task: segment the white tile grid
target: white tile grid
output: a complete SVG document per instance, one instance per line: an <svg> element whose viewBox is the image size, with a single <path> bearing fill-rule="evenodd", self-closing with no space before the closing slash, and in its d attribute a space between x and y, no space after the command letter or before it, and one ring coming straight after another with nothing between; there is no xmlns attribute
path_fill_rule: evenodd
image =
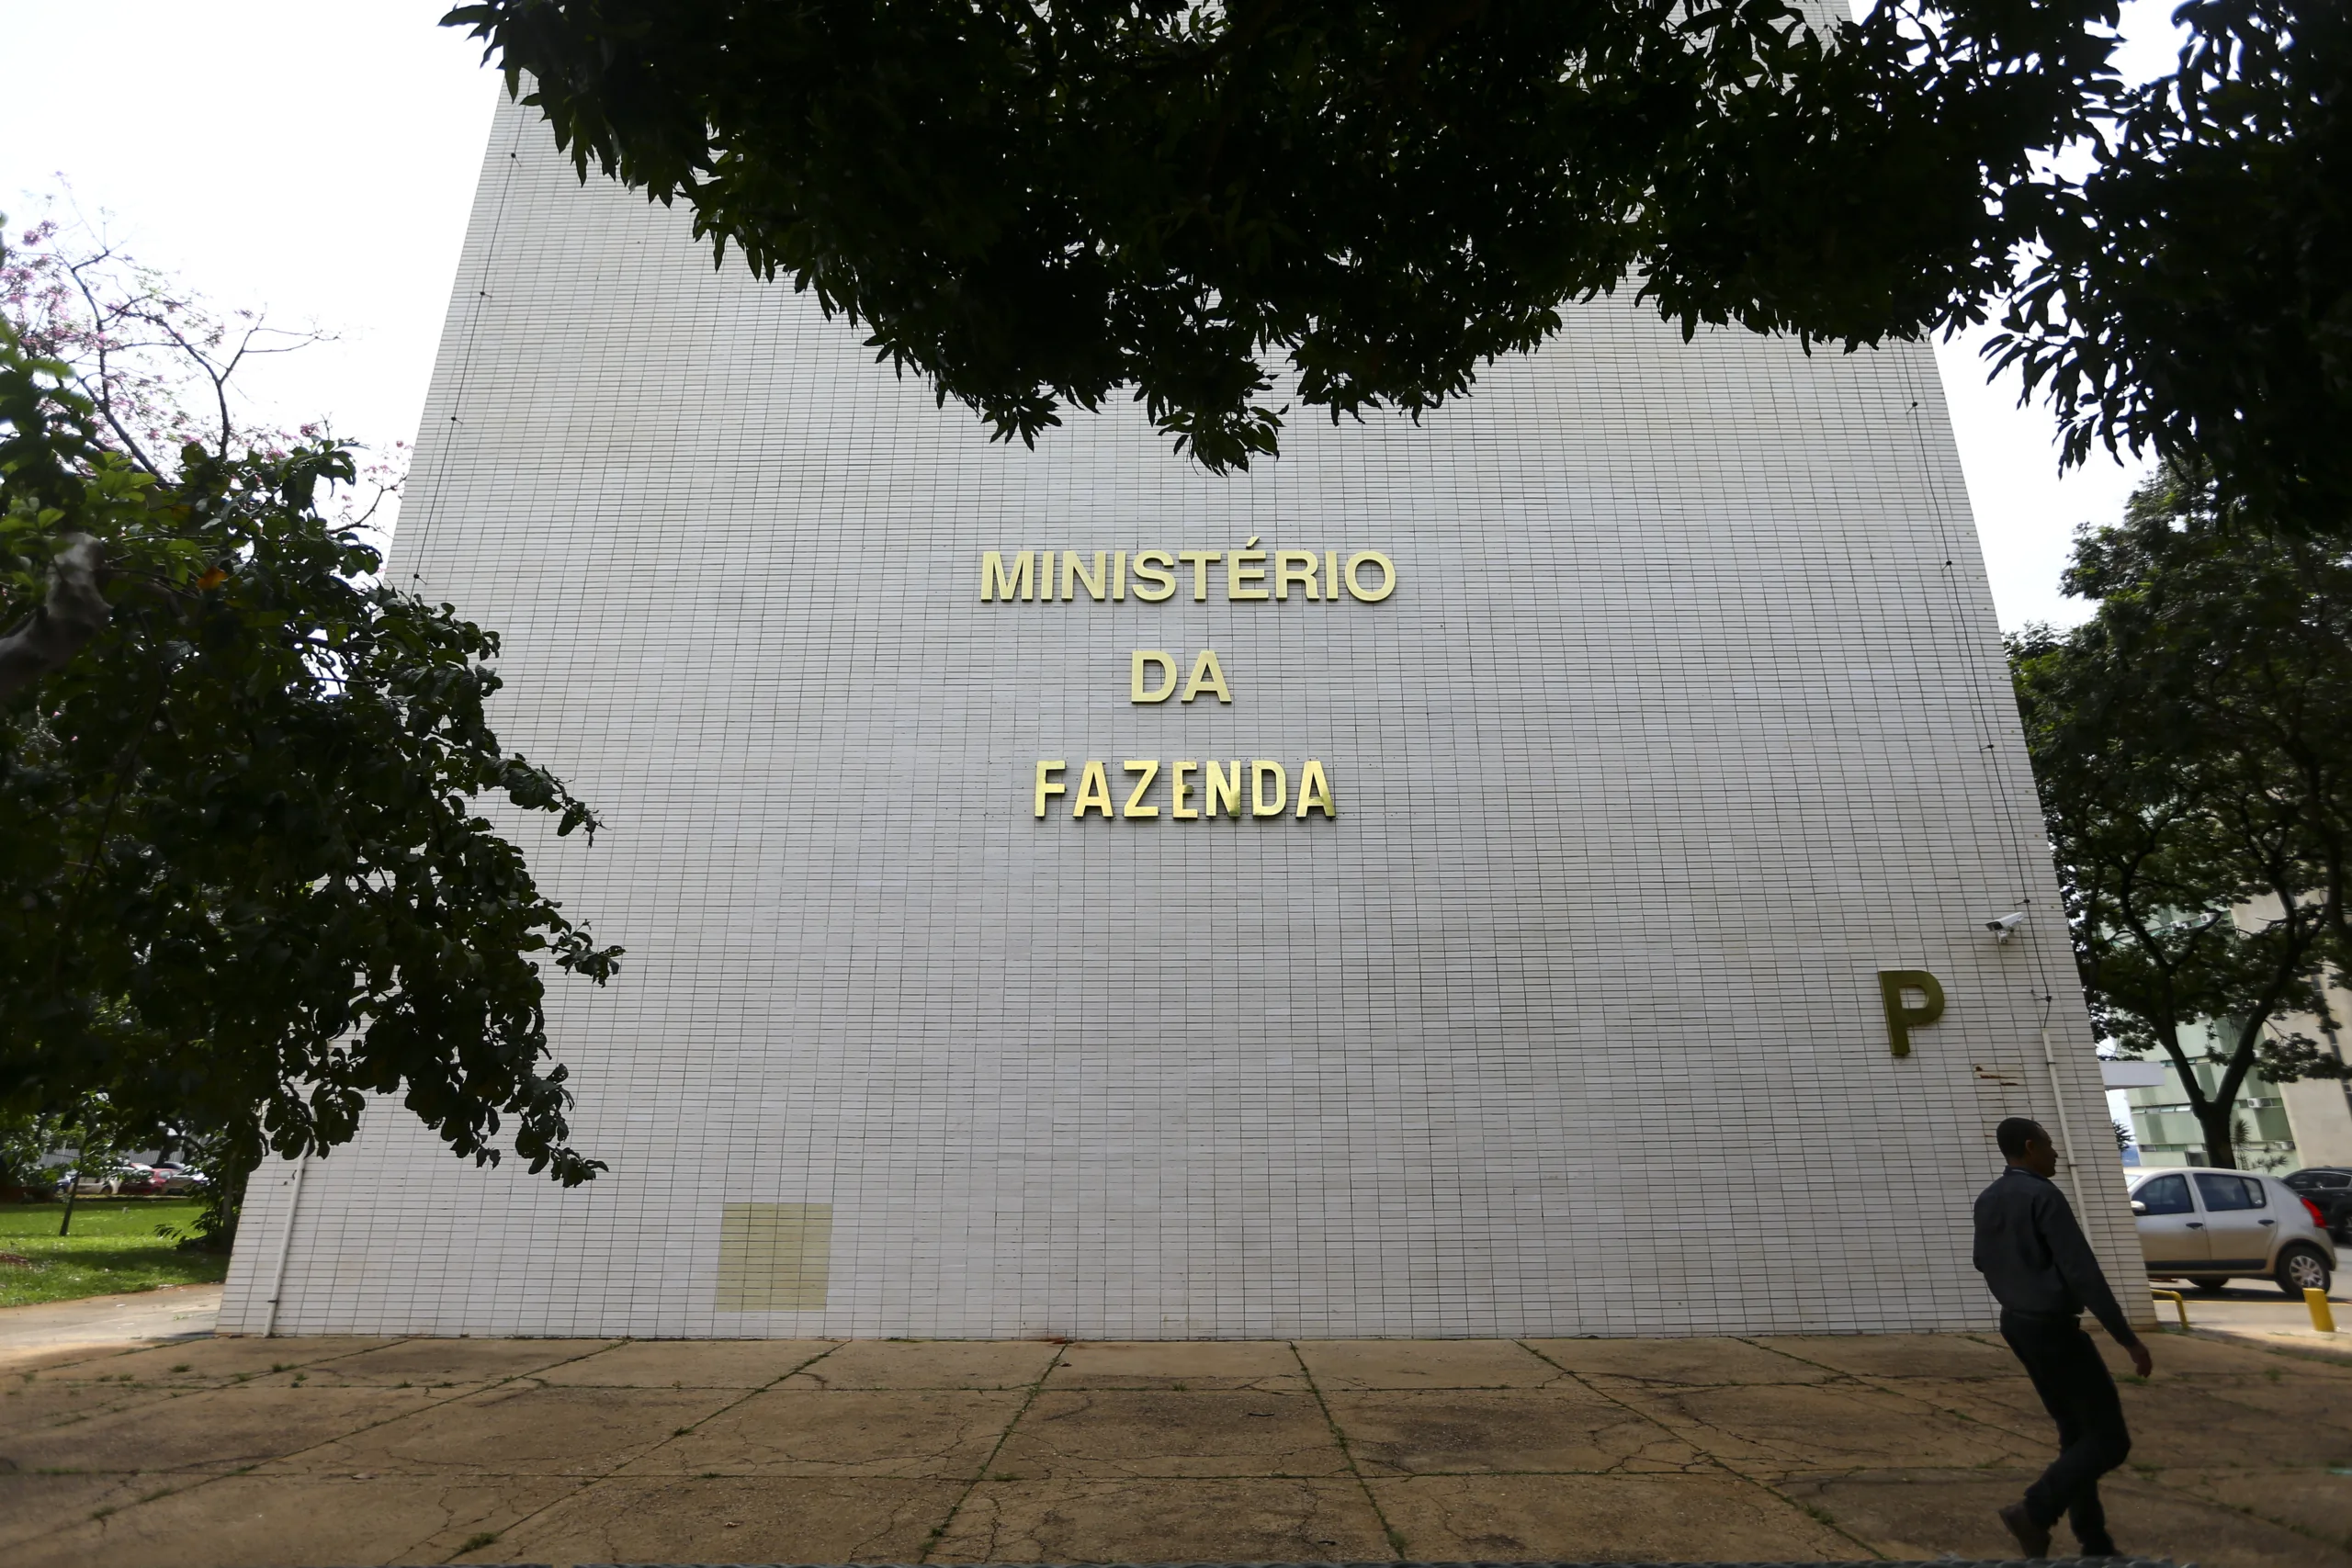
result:
<svg viewBox="0 0 2352 1568"><path fill-rule="evenodd" d="M2052 1113L2038 1026L2048 1007L2096 1244L2118 1280L2136 1281L2136 1254L1939 390L1924 351L1817 355L1736 333L1679 337L1626 304L1581 310L1554 349L1490 369L1471 401L1412 426L1293 419L1282 461L1220 481L1176 459L1128 409L1073 421L1026 453L870 365L854 333L686 243L682 219L574 178L511 107L493 134L392 570L505 635L501 733L563 773L611 822L594 848L521 826L545 884L630 954L612 988L550 984L549 1031L579 1091L578 1141L614 1168L582 1190L456 1162L393 1106L305 1177L276 1327L295 1332L1203 1337L1699 1333L1963 1327L1989 1320L1964 1235L1999 1115ZM980 549L1232 548L1256 532L1264 547L1388 550L1403 584L1387 604L979 604ZM1167 757L1323 759L1340 802L1337 823L1035 821L1030 766L1047 757ZM726 1201L833 1203L832 1302L823 1313L716 1314L718 1218ZM222 1322L264 1327L291 1184L258 1182ZM1221 654L1233 706L1128 704L1128 649ZM1887 1054L1874 973L1917 964L1943 977L1951 1009L1901 1062ZM2038 915L2004 948L1979 923L2030 897Z"/></svg>

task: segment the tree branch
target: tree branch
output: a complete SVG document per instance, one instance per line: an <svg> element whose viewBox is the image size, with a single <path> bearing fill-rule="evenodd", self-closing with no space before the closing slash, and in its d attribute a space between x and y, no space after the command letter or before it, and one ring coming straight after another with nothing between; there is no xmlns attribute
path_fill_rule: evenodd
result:
<svg viewBox="0 0 2352 1568"><path fill-rule="evenodd" d="M92 536L77 533L65 536L66 547L53 558L48 599L23 625L0 637L0 702L7 699L68 662L107 624L111 613L97 582L106 559L103 547Z"/></svg>
<svg viewBox="0 0 2352 1568"><path fill-rule="evenodd" d="M91 343L97 358L97 380L93 400L99 412L135 462L147 472L160 476L162 471L122 422L115 406L113 374L108 357L107 338L109 312L100 302L84 270L112 257L111 249L82 261L67 264L66 267L92 316Z"/></svg>

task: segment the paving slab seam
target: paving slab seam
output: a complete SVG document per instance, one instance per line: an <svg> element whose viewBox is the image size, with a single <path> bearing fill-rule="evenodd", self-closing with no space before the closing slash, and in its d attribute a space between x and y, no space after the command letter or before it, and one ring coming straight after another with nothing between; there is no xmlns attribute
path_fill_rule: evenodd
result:
<svg viewBox="0 0 2352 1568"><path fill-rule="evenodd" d="M299 1363L302 1367L324 1366L356 1356L397 1348L433 1337L413 1336L391 1336L384 1344L356 1347L319 1357L316 1360ZM232 1340L252 1337L266 1339L295 1337L254 1337L217 1334L212 1337ZM285 1363L287 1370L292 1370L298 1363Z"/></svg>
<svg viewBox="0 0 2352 1568"><path fill-rule="evenodd" d="M1437 1544L1430 1532L1473 1549L1524 1552L1530 1568L1543 1551L1596 1546L1591 1498L1617 1498L1618 1457L1629 1447L1645 1454L1675 1448L1684 1482L1661 1472L1651 1488L1625 1493L1670 1526L1664 1538L1610 1540L1607 1545L1663 1555L1679 1549L1688 1568L1713 1549L1745 1564L1744 1548L1759 1544L1804 1562L1912 1559L1943 1543L1993 1550L2002 1532L1985 1529L1995 1494L2028 1480L2049 1445L2025 1380L1985 1339L1849 1346L1826 1337L1795 1337L1781 1347L1724 1339L1711 1356L1621 1356L1568 1343L1507 1341L1478 1358L1449 1353L1394 1363L1383 1357L1305 1355L1306 1341L1272 1341L1245 1360L1182 1361L1171 1371L1112 1357L1090 1362L1086 1344L1016 1346L1009 1377L933 1377L931 1359L884 1363L878 1386L933 1388L938 1420L958 1417L969 1433L948 1464L925 1471L938 1480L897 1488L876 1519L842 1517L821 1486L814 1502L751 1523L839 1564L895 1553L930 1567L1057 1551L1102 1566L1120 1561L1120 1551L1182 1540L1144 1520L1117 1487L1081 1479L1129 1453L1069 1440L1087 1425L1060 1427L1057 1399L1150 1400L1172 1393L1187 1405L1202 1402L1182 1383L1128 1389L1103 1382L1130 1376L1184 1377L1198 1370L1222 1384L1245 1372L1276 1388L1216 1388L1209 1393L1246 1404L1254 1392L1283 1392L1289 1437L1265 1447L1266 1461L1250 1461L1218 1441L1225 1426L1218 1410L1119 1411L1121 1440L1140 1453L1206 1459L1217 1471L1118 1472L1148 1492L1165 1478L1180 1491L1212 1483L1206 1515L1198 1501L1147 1500L1200 1539L1182 1542L1237 1551L1217 1568L1243 1568L1253 1545L1270 1556L1319 1544L1362 1554L1385 1544L1400 1559L1414 1547ZM593 1342L553 1362L564 1347L545 1345L459 1358L478 1377L485 1361L516 1368L451 1390L428 1387L392 1394L390 1381L411 1373L416 1346L458 1343L435 1337L404 1337L358 1348L334 1346L307 1359L301 1343L253 1345L203 1360L202 1383L184 1385L160 1370L184 1354L176 1344L154 1348L137 1384L118 1384L103 1376L117 1363L102 1359L47 1371L48 1394L28 1393L27 1413L39 1413L38 1430L63 1417L78 1431L88 1417L77 1408L92 1396L123 1407L111 1420L136 1442L140 1406L160 1411L193 1392L220 1396L220 1409L268 1442L298 1442L303 1427L335 1427L335 1434L224 1472L176 1468L178 1450L98 1437L58 1457L87 1455L104 1465L87 1478L27 1495L74 1508L75 1521L60 1525L46 1506L18 1521L58 1565L104 1561L114 1551L164 1550L184 1518L228 1520L246 1498L288 1512L283 1528L301 1536L326 1531L304 1521L302 1496L250 1490L283 1464L315 1479L333 1467L332 1445L374 1432L389 1435L361 1447L425 1453L435 1436L397 1437L412 1416L437 1435L455 1420L471 1432L469 1403L538 1399L536 1390L575 1379L594 1387L593 1407L654 1389L659 1417L635 1419L626 1459L566 1465L560 1495L537 1489L537 1471L510 1463L503 1443L473 1443L475 1488L497 1506L496 1514L426 1534L412 1514L458 1517L457 1503L419 1482L390 1492L364 1551L342 1556L281 1540L297 1556L241 1552L233 1562L467 1562L496 1551L491 1540L511 1540L510 1553L571 1562L573 1551L617 1561L629 1548L617 1534L598 1542L596 1532L650 1506L627 1481L649 1455L663 1455L663 1472L688 1465L718 1488L655 1487L660 1507L630 1529L640 1563L667 1551L683 1559L736 1543L718 1539L710 1506L758 1488L763 1472L695 1464L697 1459L759 1450L770 1441L772 1423L752 1399L797 1399L778 1392L806 1376L808 1384L865 1388L868 1362L833 1359L860 1343L795 1345L790 1361L769 1353L709 1360L676 1356L630 1339ZM2352 1388L2352 1374L2290 1354L2253 1355L2270 1347L2231 1342L2217 1334L2209 1347L2180 1337L2163 1373L2147 1387L2125 1390L2139 1416L2154 1424L2139 1463L2117 1477L2121 1501L2136 1492L2148 1531L2193 1539L2150 1540L2149 1562L2160 1555L2235 1562L2233 1542L2276 1566L2351 1562L2343 1509L2352 1494L2320 1472L2352 1467L2352 1421L2338 1403ZM1346 1546L1315 1540L1331 1529L1306 1530L1295 1546L1261 1531L1248 1545L1220 1520L1224 1488L1250 1482L1268 1483L1274 1515L1316 1500L1270 1489L1314 1485L1322 1498L1317 1524L1364 1498L1367 1512L1348 1521ZM282 1426L268 1416L280 1403L302 1401L284 1375L262 1375L263 1358L289 1352L289 1366L345 1390ZM1483 1476L1496 1480L1498 1506L1544 1509L1484 1538L1445 1512L1487 1506L1487 1492L1445 1490ZM1012 1506L999 1497L1004 1469L1026 1471L1039 1443L1078 1466L1068 1488L1031 1476ZM1474 1436L1483 1411L1516 1416L1540 1405L1543 1419L1504 1440L1463 1446L1451 1437L1450 1422ZM1105 1497L1052 1523L1060 1539L1035 1535L1030 1515L1094 1491ZM189 1418L164 1417L164 1427L201 1446L209 1422L200 1400ZM1312 1447L1320 1463L1341 1462L1322 1480L1286 1469ZM213 1463L234 1464L248 1450L189 1448ZM459 1536L476 1529L497 1530L465 1553ZM379 1420L366 1418L390 1402L421 1402ZM252 1384L218 1382L243 1364ZM775 1551L776 1544L744 1540L735 1550ZM2222 1439L2243 1427L2250 1446L2239 1449ZM1489 1450L1499 1464L1456 1465ZM1594 1516L1613 1538L1621 1533L1610 1514ZM397 1357L379 1367L360 1359L372 1352ZM1334 1385L1326 1391L1313 1365L1331 1371ZM665 1527L671 1509L692 1539ZM1941 1568L1978 1560L1962 1555L1939 1559ZM1833 1536L1855 1547L1850 1558L1836 1552ZM799 1415L778 1409L775 1420L793 1427ZM1311 1398L1324 1425L1318 1429L1305 1406ZM987 1438L983 1421L1000 1425L998 1438ZM692 1383L691 1399L668 1393ZM60 1540L83 1543L60 1556ZM1552 1559L1545 1568L1567 1568L1568 1559ZM965 1393L959 1384L1001 1391ZM1295 1533L1295 1522L1266 1525ZM326 1478L373 1482L375 1475ZM1691 1498L1714 1502L1694 1511Z"/></svg>
<svg viewBox="0 0 2352 1568"><path fill-rule="evenodd" d="M187 1478L186 1484L169 1485L140 1496L128 1504L101 1506L84 1519L68 1520L25 1539L28 1546L84 1523L103 1521L133 1507L203 1488L217 1482L250 1475L264 1463L294 1458L328 1445L458 1401L482 1390L480 1386L469 1386L441 1399L343 1431L314 1444L227 1471ZM85 1473L90 1474L140 1475L147 1472L135 1470L124 1472L94 1470L65 1472L36 1471L43 1474ZM188 1390L192 1393L214 1393L221 1389ZM72 1425L90 1417L79 1416ZM177 1393L167 1396L174 1398L186 1396ZM233 1389L237 1382L223 1386Z"/></svg>
<svg viewBox="0 0 2352 1568"><path fill-rule="evenodd" d="M2181 1494L2278 1528L2333 1549L2342 1550L2348 1542L2286 1517L2259 1511L2252 1506L2232 1502L2190 1480L2185 1483L2165 1478L2159 1468L2153 1468L2139 1474L2143 1483L2162 1491ZM1845 1373L1883 1391L1910 1399L1963 1421L2009 1434L2027 1443L2048 1443L2046 1430L2028 1431L1936 1401L1916 1392L1886 1385L1895 1381L1882 1374ZM2256 1343L2223 1331L2206 1334L2192 1330L2190 1337L2292 1356L2294 1350ZM1782 1479L1815 1479L1838 1474L1853 1476L1869 1473L1866 1467L1845 1471L1792 1472ZM2117 1375L2118 1383L2143 1387L2154 1386L2156 1380L2126 1372ZM1840 1370L1794 1355L1777 1347L1762 1347L1835 1372ZM2001 1350L2008 1348L1976 1334L1961 1336ZM2028 1477L2039 1473L2039 1467L2021 1462L2020 1472ZM2213 1396L2233 1404L2225 1390L2211 1390ZM2241 1407L2262 1414L2260 1405L2245 1404ZM2178 1331L2159 1327L2158 1334L2176 1335ZM2334 1360L2334 1357L2308 1357L2304 1359Z"/></svg>
<svg viewBox="0 0 2352 1568"><path fill-rule="evenodd" d="M462 1545L440 1560L445 1565L524 1527L560 1504L571 1501L617 1475L619 1471L691 1433L698 1427L805 1371L839 1350L842 1342L836 1341L802 1361L793 1365L767 1382L744 1389L741 1396L675 1430L641 1452L627 1456L603 1473L582 1479L570 1493L560 1495L508 1522L492 1537L492 1540L469 1547ZM643 1340L623 1339L607 1344L597 1350L537 1369L535 1372L515 1376L534 1378L557 1367L571 1365Z"/></svg>
<svg viewBox="0 0 2352 1568"><path fill-rule="evenodd" d="M1338 1446L1348 1473L1356 1483L1397 1559L1405 1558L1408 1545L1401 1532L1392 1522L1357 1462L1344 1428L1340 1427L1317 1379L1295 1341L1285 1341Z"/></svg>
<svg viewBox="0 0 2352 1568"><path fill-rule="evenodd" d="M1921 1404L1928 1409L2024 1442L2047 1441L2047 1430L2030 1431L1989 1418L1954 1404L1943 1403L1917 1391L1900 1386L1901 1380L1856 1373L1857 1381L1880 1392Z"/></svg>
<svg viewBox="0 0 2352 1568"><path fill-rule="evenodd" d="M2143 1476L2143 1480L2152 1486L2186 1495L2215 1506L2263 1522L2340 1551L2352 1544L2352 1538L2331 1536L2286 1517L2260 1512L2251 1506L2233 1502L2199 1486L2192 1480L2185 1483L2177 1483L2153 1476ZM2265 1473L2278 1474L2275 1470Z"/></svg>
<svg viewBox="0 0 2352 1568"><path fill-rule="evenodd" d="M2336 1551L2351 1543L2286 1517L2274 1516L2217 1495L2192 1478L2184 1482L2169 1478L2162 1466L2132 1466L2141 1483L2159 1492L2186 1497L2269 1525ZM2039 1429L2029 1432L1940 1403L1912 1391L1887 1384L1899 1382L1883 1374L1849 1372L1823 1362L1816 1362L1775 1347L1759 1347L1799 1359L1838 1375L1913 1401L1990 1430L2008 1433L2028 1443L2048 1444L2048 1433ZM1836 1468L1783 1472L1782 1481L1809 1481L1865 1476L1872 1472L1869 1467ZM2156 1380L2120 1372L2117 1377L2118 1383L2142 1387L2156 1387ZM2219 1333L2201 1337L2247 1348L2271 1348ZM2021 1458L2015 1472L2019 1479L2030 1479L2040 1472L2040 1467ZM2006 1341L1997 1344L1979 1335L1963 1335L1992 1348L2007 1349ZM2248 1473L2280 1474L2276 1466L2247 1466ZM2235 1404L2222 1390L2208 1390L2213 1396ZM1836 1529L1835 1523L1811 1508L1806 1511ZM2262 1406L2248 1404L2241 1407L2261 1414ZM2104 1558L2058 1561L2107 1562ZM2159 1334L2177 1332L2159 1327ZM1986 1382L2005 1381L1992 1376Z"/></svg>
<svg viewBox="0 0 2352 1568"><path fill-rule="evenodd" d="M1733 1341L1800 1364L1829 1372L1838 1377L1850 1377L1854 1375L1847 1370L1799 1355L1778 1345L1763 1343L1763 1337L1736 1336L1730 1337Z"/></svg>
<svg viewBox="0 0 2352 1568"><path fill-rule="evenodd" d="M1719 1461L1729 1473L1763 1492L1783 1505L1854 1544L1859 1550L1870 1553L1873 1561L1884 1561L1883 1556L1869 1542L1854 1533L1826 1509L1796 1500L1770 1480L1741 1470L1734 1461L1724 1459ZM1781 1479L1785 1480L1792 1478L1784 1474ZM1849 1473L1865 1473L1858 1471Z"/></svg>
<svg viewBox="0 0 2352 1568"><path fill-rule="evenodd" d="M1707 1446L1690 1443L1704 1458L1732 1478L1760 1490L1786 1508L1805 1517L1852 1543L1876 1562L1883 1557L1876 1549L1847 1529L1825 1510L1801 1503L1760 1477L1743 1471ZM1561 1371L1572 1382L1673 1437L1689 1443L1689 1438L1675 1431L1651 1413L1637 1408L1612 1393L1600 1387L1526 1341L1516 1341L1524 1350ZM1721 1431L1708 1423L1694 1418L1694 1424L1711 1432ZM1786 1355L1771 1347L1756 1346L1771 1353ZM1787 1359L1809 1365L1804 1359L1789 1354Z"/></svg>
<svg viewBox="0 0 2352 1568"><path fill-rule="evenodd" d="M191 1478L187 1484L167 1486L136 1498L130 1504L101 1506L85 1520L70 1520L25 1539L28 1546L86 1522L98 1522L143 1505L200 1489L214 1483L251 1474L264 1463L293 1459L363 1433L444 1406L520 1378L523 1373L463 1387L462 1391L349 1429L317 1442L261 1461L212 1474ZM326 1366L335 1360L391 1348L432 1337L411 1336L393 1338L384 1345L368 1346L322 1358L304 1366ZM548 1363L550 1367L585 1359L612 1348L607 1344L558 1362ZM248 1380L241 1376L220 1388L236 1388ZM295 1364L274 1368L271 1375L279 1371L293 1370ZM216 1336L221 1338L267 1337L271 1337ZM144 1472L134 1471L110 1473L138 1474ZM192 1392L221 1392L220 1388Z"/></svg>
<svg viewBox="0 0 2352 1568"><path fill-rule="evenodd" d="M933 1548L947 1536L960 1512L980 1484L985 1481L1012 1435L1039 1396L1055 1370L1061 1365L1069 1350L1069 1340L1057 1343L1054 1354L1027 1388L1023 1399L1001 1430L996 1441L938 1525L929 1533L916 1559L916 1564L928 1564Z"/></svg>
<svg viewBox="0 0 2352 1568"><path fill-rule="evenodd" d="M1557 1370L1571 1382L1662 1432L1670 1439L1688 1442L1653 1414L1634 1405L1611 1391L1596 1384L1526 1341L1517 1341L1522 1348ZM1754 1479L1735 1470L1711 1450L1689 1444L1700 1453L1702 1461L1733 1479L1754 1484Z"/></svg>
<svg viewBox="0 0 2352 1568"><path fill-rule="evenodd" d="M1852 1381L1900 1398L1910 1400L1946 1416L2029 1442L2045 1438L2040 1431L2027 1431L1935 1400L1900 1384L1905 1381L1884 1374L1853 1372L1801 1356L1777 1346L1759 1345L1756 1347L1831 1373L1838 1378ZM2020 1371L1998 1374L1987 1374L1981 1380L1952 1379L1948 1381L1981 1381L1989 1382L2014 1381L2023 1376ZM2007 1351L2006 1342L1997 1346L1975 1334L1962 1334L1956 1337ZM1844 1473L1864 1473L1860 1469ZM2133 1382L2145 1382L2133 1377Z"/></svg>
<svg viewBox="0 0 2352 1568"><path fill-rule="evenodd" d="M177 1344L190 1345L206 1340L261 1339L274 1337L198 1334L105 1345L87 1357L53 1362L25 1370L7 1369L9 1374L17 1376L29 1382L49 1372L68 1367L85 1367ZM280 1370L292 1370L297 1366L322 1366L352 1357L392 1348L429 1337L396 1336L386 1338L383 1343L346 1348L321 1356L315 1361L286 1363Z"/></svg>
<svg viewBox="0 0 2352 1568"><path fill-rule="evenodd" d="M288 1361L270 1367L268 1373L239 1373L217 1387L240 1387L256 1378L280 1373L284 1371L301 1371L306 1373L316 1366L324 1366L353 1357L364 1357L382 1349L398 1349L399 1345L407 1345L422 1336L401 1336L378 1345L362 1345L322 1357L316 1361ZM184 1399L190 1394L208 1394L215 1389L174 1389L149 1382L128 1382L119 1386L127 1392L150 1392L153 1396L145 1401L123 1401L97 1411L77 1411L52 1427L74 1427L103 1416L111 1416L119 1411L129 1411L134 1404L165 1404L173 1399ZM123 1357L188 1340L192 1342L199 1337L209 1337L213 1340L243 1340L246 1337L266 1337L266 1336L240 1336L236 1333L211 1333L211 1336L175 1336L167 1340L141 1340L114 1352L115 1357ZM185 1491L192 1491L202 1480L189 1485L175 1485L135 1500L121 1506L135 1506L141 1502L154 1502L160 1497L170 1497ZM89 1357L86 1361L57 1361L51 1366L90 1366L111 1357ZM48 1365L17 1375L29 1384L51 1369ZM141 1472L89 1472L89 1474L141 1474ZM243 1469L227 1474L245 1474L254 1469L250 1463ZM205 1476L206 1481L217 1481L220 1476ZM56 1472L35 1472L35 1474L56 1474ZM121 1509L107 1509L107 1517ZM62 1382L73 1382L70 1377ZM41 1540L37 1535L29 1540Z"/></svg>
<svg viewBox="0 0 2352 1568"><path fill-rule="evenodd" d="M135 1394L141 1397L119 1399L115 1403L85 1410L74 1411L52 1423L48 1429L53 1430L76 1425L104 1416L111 1415L144 1404L158 1404L191 1393L209 1392L205 1390L157 1389L152 1385L131 1384L117 1385L122 1394Z"/></svg>

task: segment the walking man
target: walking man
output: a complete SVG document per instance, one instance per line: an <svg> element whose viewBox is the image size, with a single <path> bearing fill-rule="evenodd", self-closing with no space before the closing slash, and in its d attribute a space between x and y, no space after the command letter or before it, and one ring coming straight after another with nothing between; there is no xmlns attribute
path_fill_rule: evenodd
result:
<svg viewBox="0 0 2352 1568"><path fill-rule="evenodd" d="M2150 1376L2153 1358L2124 1316L2064 1195L2051 1179L2057 1168L2057 1152L2043 1127L2028 1118L2011 1117L1998 1123L1996 1139L2008 1168L1975 1200L1973 1260L2001 1306L2000 1332L2026 1370L2058 1429L2060 1454L2018 1502L1998 1510L2002 1520L2030 1558L2046 1556L2055 1521L2066 1515L2085 1557L2117 1555L2097 1490L2098 1477L2122 1463L2132 1448L2116 1387L2092 1339L2078 1326L2078 1314L2088 1309L2129 1356L2139 1377Z"/></svg>

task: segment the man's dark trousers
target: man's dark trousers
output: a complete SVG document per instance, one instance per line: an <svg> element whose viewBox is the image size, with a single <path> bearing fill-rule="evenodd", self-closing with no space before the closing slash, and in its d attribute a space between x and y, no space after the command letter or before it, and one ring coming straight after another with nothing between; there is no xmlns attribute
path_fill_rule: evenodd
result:
<svg viewBox="0 0 2352 1568"><path fill-rule="evenodd" d="M2058 1430L2060 1456L2027 1492L2024 1505L2033 1522L2046 1529L2067 1516L2084 1555L2111 1554L2112 1548L2097 1487L2098 1478L2123 1462L2132 1448L2116 1386L2095 1345L2072 1316L2045 1318L2004 1311L2000 1322L2002 1335L2024 1366Z"/></svg>

